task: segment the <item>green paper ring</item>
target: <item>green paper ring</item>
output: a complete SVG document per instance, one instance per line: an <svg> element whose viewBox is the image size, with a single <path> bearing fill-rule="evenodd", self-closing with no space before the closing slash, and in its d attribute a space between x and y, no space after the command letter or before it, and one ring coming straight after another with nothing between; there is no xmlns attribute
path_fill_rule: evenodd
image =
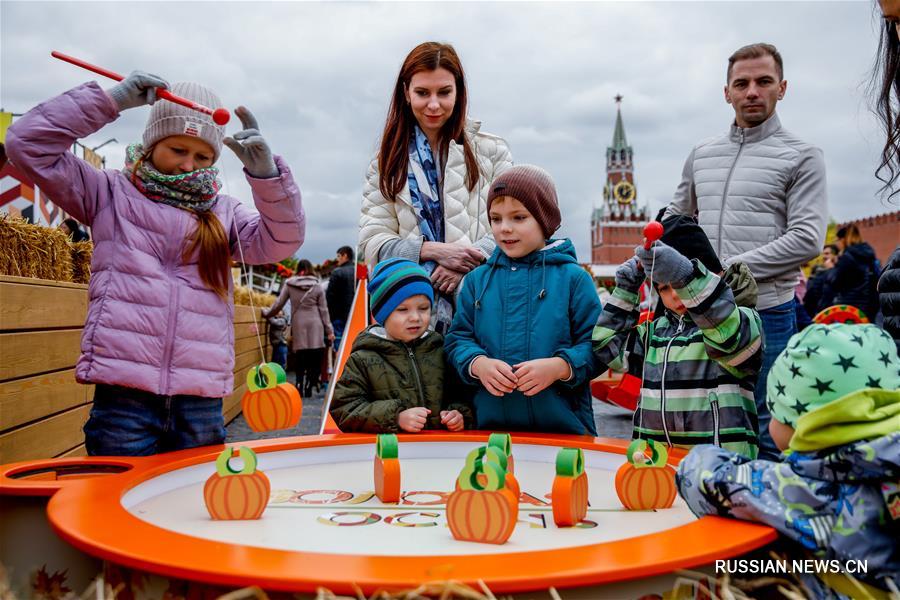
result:
<svg viewBox="0 0 900 600"><path fill-rule="evenodd" d="M376 440L376 453L379 458L386 459L394 459L398 458L398 439L396 434L378 434Z"/></svg>
<svg viewBox="0 0 900 600"><path fill-rule="evenodd" d="M647 440L639 439L635 439L628 447L626 451L628 462L635 466L635 468L644 468L653 467L658 468L663 467L667 464L668 452L664 444L655 441L651 439ZM647 462L643 463L634 463L633 456L635 452L643 452L649 448L651 452L651 456Z"/></svg>
<svg viewBox="0 0 900 600"><path fill-rule="evenodd" d="M508 457L511 453L511 436L507 433L493 433L489 435L488 446L496 448Z"/></svg>
<svg viewBox="0 0 900 600"><path fill-rule="evenodd" d="M249 390L254 392L266 389L270 389L274 388L278 385L287 382L287 377L285 371L279 364L271 362L262 364L252 368L248 373L246 379L246 383Z"/></svg>
<svg viewBox="0 0 900 600"><path fill-rule="evenodd" d="M584 471L584 457L583 450L579 448L562 448L558 453L556 459L556 472L557 476L574 477L580 476Z"/></svg>
<svg viewBox="0 0 900 600"><path fill-rule="evenodd" d="M481 447L480 457L483 462L488 462L498 465L505 473L507 470L508 460L506 455L499 449L493 446Z"/></svg>
<svg viewBox="0 0 900 600"><path fill-rule="evenodd" d="M494 458L489 459L487 463L481 459L486 453L486 448L482 446L471 451L466 458L466 465L459 475L458 480L459 487L463 490L486 491L495 491L501 489L505 486L505 471L493 462ZM484 474L487 479L486 485L482 486L477 480L479 474Z"/></svg>
<svg viewBox="0 0 900 600"><path fill-rule="evenodd" d="M232 457L233 451L232 447L227 448L220 453L216 460L216 471L220 476L245 475L253 474L256 470L258 461L255 452L248 447L243 446L239 447L239 456L244 462L244 467L240 470L234 470L230 465L230 461Z"/></svg>

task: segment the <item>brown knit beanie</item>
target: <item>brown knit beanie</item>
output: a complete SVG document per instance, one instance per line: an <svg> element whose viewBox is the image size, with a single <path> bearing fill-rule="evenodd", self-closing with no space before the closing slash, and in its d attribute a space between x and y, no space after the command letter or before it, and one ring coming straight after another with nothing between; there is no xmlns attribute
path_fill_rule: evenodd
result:
<svg viewBox="0 0 900 600"><path fill-rule="evenodd" d="M214 163L219 157L223 143L225 127L216 124L211 116L169 101L157 101L151 108L143 136L143 148L149 148L160 140L173 135L188 135L199 138L209 144L214 152ZM170 85L169 92L214 109L223 105L214 91L197 83L181 82Z"/></svg>
<svg viewBox="0 0 900 600"><path fill-rule="evenodd" d="M491 204L494 199L507 196L515 199L522 203L537 221L542 229L545 239L550 239L552 235L559 227L561 223L561 217L555 185L552 178L548 172L541 168L533 165L518 165L508 169L495 179L491 184L487 200L487 210L490 211Z"/></svg>

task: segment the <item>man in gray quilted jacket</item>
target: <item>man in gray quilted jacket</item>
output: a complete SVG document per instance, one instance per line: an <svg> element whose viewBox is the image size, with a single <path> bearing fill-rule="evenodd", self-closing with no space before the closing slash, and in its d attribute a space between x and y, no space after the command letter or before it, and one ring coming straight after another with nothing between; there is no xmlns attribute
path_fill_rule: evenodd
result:
<svg viewBox="0 0 900 600"><path fill-rule="evenodd" d="M828 211L824 157L820 149L803 141L783 128L775 110L777 102L783 99L787 88L781 56L773 45L759 43L740 48L728 60L725 100L735 109L735 120L728 132L698 143L687 158L681 181L666 214L695 215L725 265L742 262L749 267L759 286L758 310L762 318L765 346L764 359L757 383L755 395L759 420L760 458L774 459L779 454L767 430L770 418L766 398L766 380L770 366L797 329L794 301L794 289L800 274L800 265L818 255L825 239Z"/></svg>

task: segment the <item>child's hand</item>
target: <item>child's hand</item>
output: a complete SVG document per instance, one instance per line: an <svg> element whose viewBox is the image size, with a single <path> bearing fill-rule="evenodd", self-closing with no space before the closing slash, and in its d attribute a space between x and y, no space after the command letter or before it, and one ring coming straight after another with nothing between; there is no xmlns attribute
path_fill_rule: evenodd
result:
<svg viewBox="0 0 900 600"><path fill-rule="evenodd" d="M257 121L251 112L243 106L239 106L234 112L240 119L244 129L231 137L226 137L223 141L237 156L251 176L262 179L276 177L280 174L273 158L272 153L266 141L260 133Z"/></svg>
<svg viewBox="0 0 900 600"><path fill-rule="evenodd" d="M492 359L482 355L473 360L471 367L472 373L479 379L482 384L491 394L499 397L511 392L516 388L517 382L517 376L513 371L512 367L503 361L496 359Z"/></svg>
<svg viewBox="0 0 900 600"><path fill-rule="evenodd" d="M551 357L553 358L535 359L514 365L515 373L518 378L517 389L527 396L533 396L542 391L557 380L569 378L571 371L569 365L565 360L559 357Z"/></svg>
<svg viewBox="0 0 900 600"><path fill-rule="evenodd" d="M636 247L635 254L642 264L644 270L648 275L652 274L653 282L663 284L669 284L679 288L689 282L693 274L693 263L673 248L659 241L655 241L649 250L641 246Z"/></svg>
<svg viewBox="0 0 900 600"><path fill-rule="evenodd" d="M448 430L453 432L462 430L464 426L464 420L462 414L456 410L449 411L441 411L440 414L442 424L446 426Z"/></svg>
<svg viewBox="0 0 900 600"><path fill-rule="evenodd" d="M159 76L141 71L133 71L118 84L106 91L118 108L119 112L144 105L153 105L157 99L156 88L169 88L168 83Z"/></svg>
<svg viewBox="0 0 900 600"><path fill-rule="evenodd" d="M431 411L424 407L414 407L400 412L398 416L398 424L401 429L407 432L414 433L420 432L425 426L427 418Z"/></svg>
<svg viewBox="0 0 900 600"><path fill-rule="evenodd" d="M620 265L615 272L615 283L617 287L637 293L646 278L646 274L642 269L641 264L637 257L633 257Z"/></svg>

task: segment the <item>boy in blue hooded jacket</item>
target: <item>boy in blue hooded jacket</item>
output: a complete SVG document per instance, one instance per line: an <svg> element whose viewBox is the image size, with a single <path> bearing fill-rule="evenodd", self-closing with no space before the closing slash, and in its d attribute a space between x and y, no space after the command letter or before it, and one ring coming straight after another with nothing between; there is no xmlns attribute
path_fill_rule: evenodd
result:
<svg viewBox="0 0 900 600"><path fill-rule="evenodd" d="M767 400L772 417L769 428L776 445L785 452L780 461L752 460L716 446L696 446L680 463L677 476L678 490L696 515L714 514L768 524L817 557L841 563L866 560L867 573L853 572L854 577L879 589L869 590L847 581L841 573L824 573L800 577L815 597L882 597L891 586L886 580L893 577L893 585L900 585L900 360L891 336L874 325L814 325L793 336L773 365L767 381Z"/></svg>
<svg viewBox="0 0 900 600"><path fill-rule="evenodd" d="M549 174L539 167L521 164L504 172L492 182L487 201L488 216L497 247L487 263L466 275L457 302L457 310L444 344L450 361L466 383L481 386L474 395L476 429L553 432L596 436L589 383L596 373L591 347L591 334L601 309L591 278L577 263L573 244L567 239L549 239L562 223L555 186Z"/></svg>

